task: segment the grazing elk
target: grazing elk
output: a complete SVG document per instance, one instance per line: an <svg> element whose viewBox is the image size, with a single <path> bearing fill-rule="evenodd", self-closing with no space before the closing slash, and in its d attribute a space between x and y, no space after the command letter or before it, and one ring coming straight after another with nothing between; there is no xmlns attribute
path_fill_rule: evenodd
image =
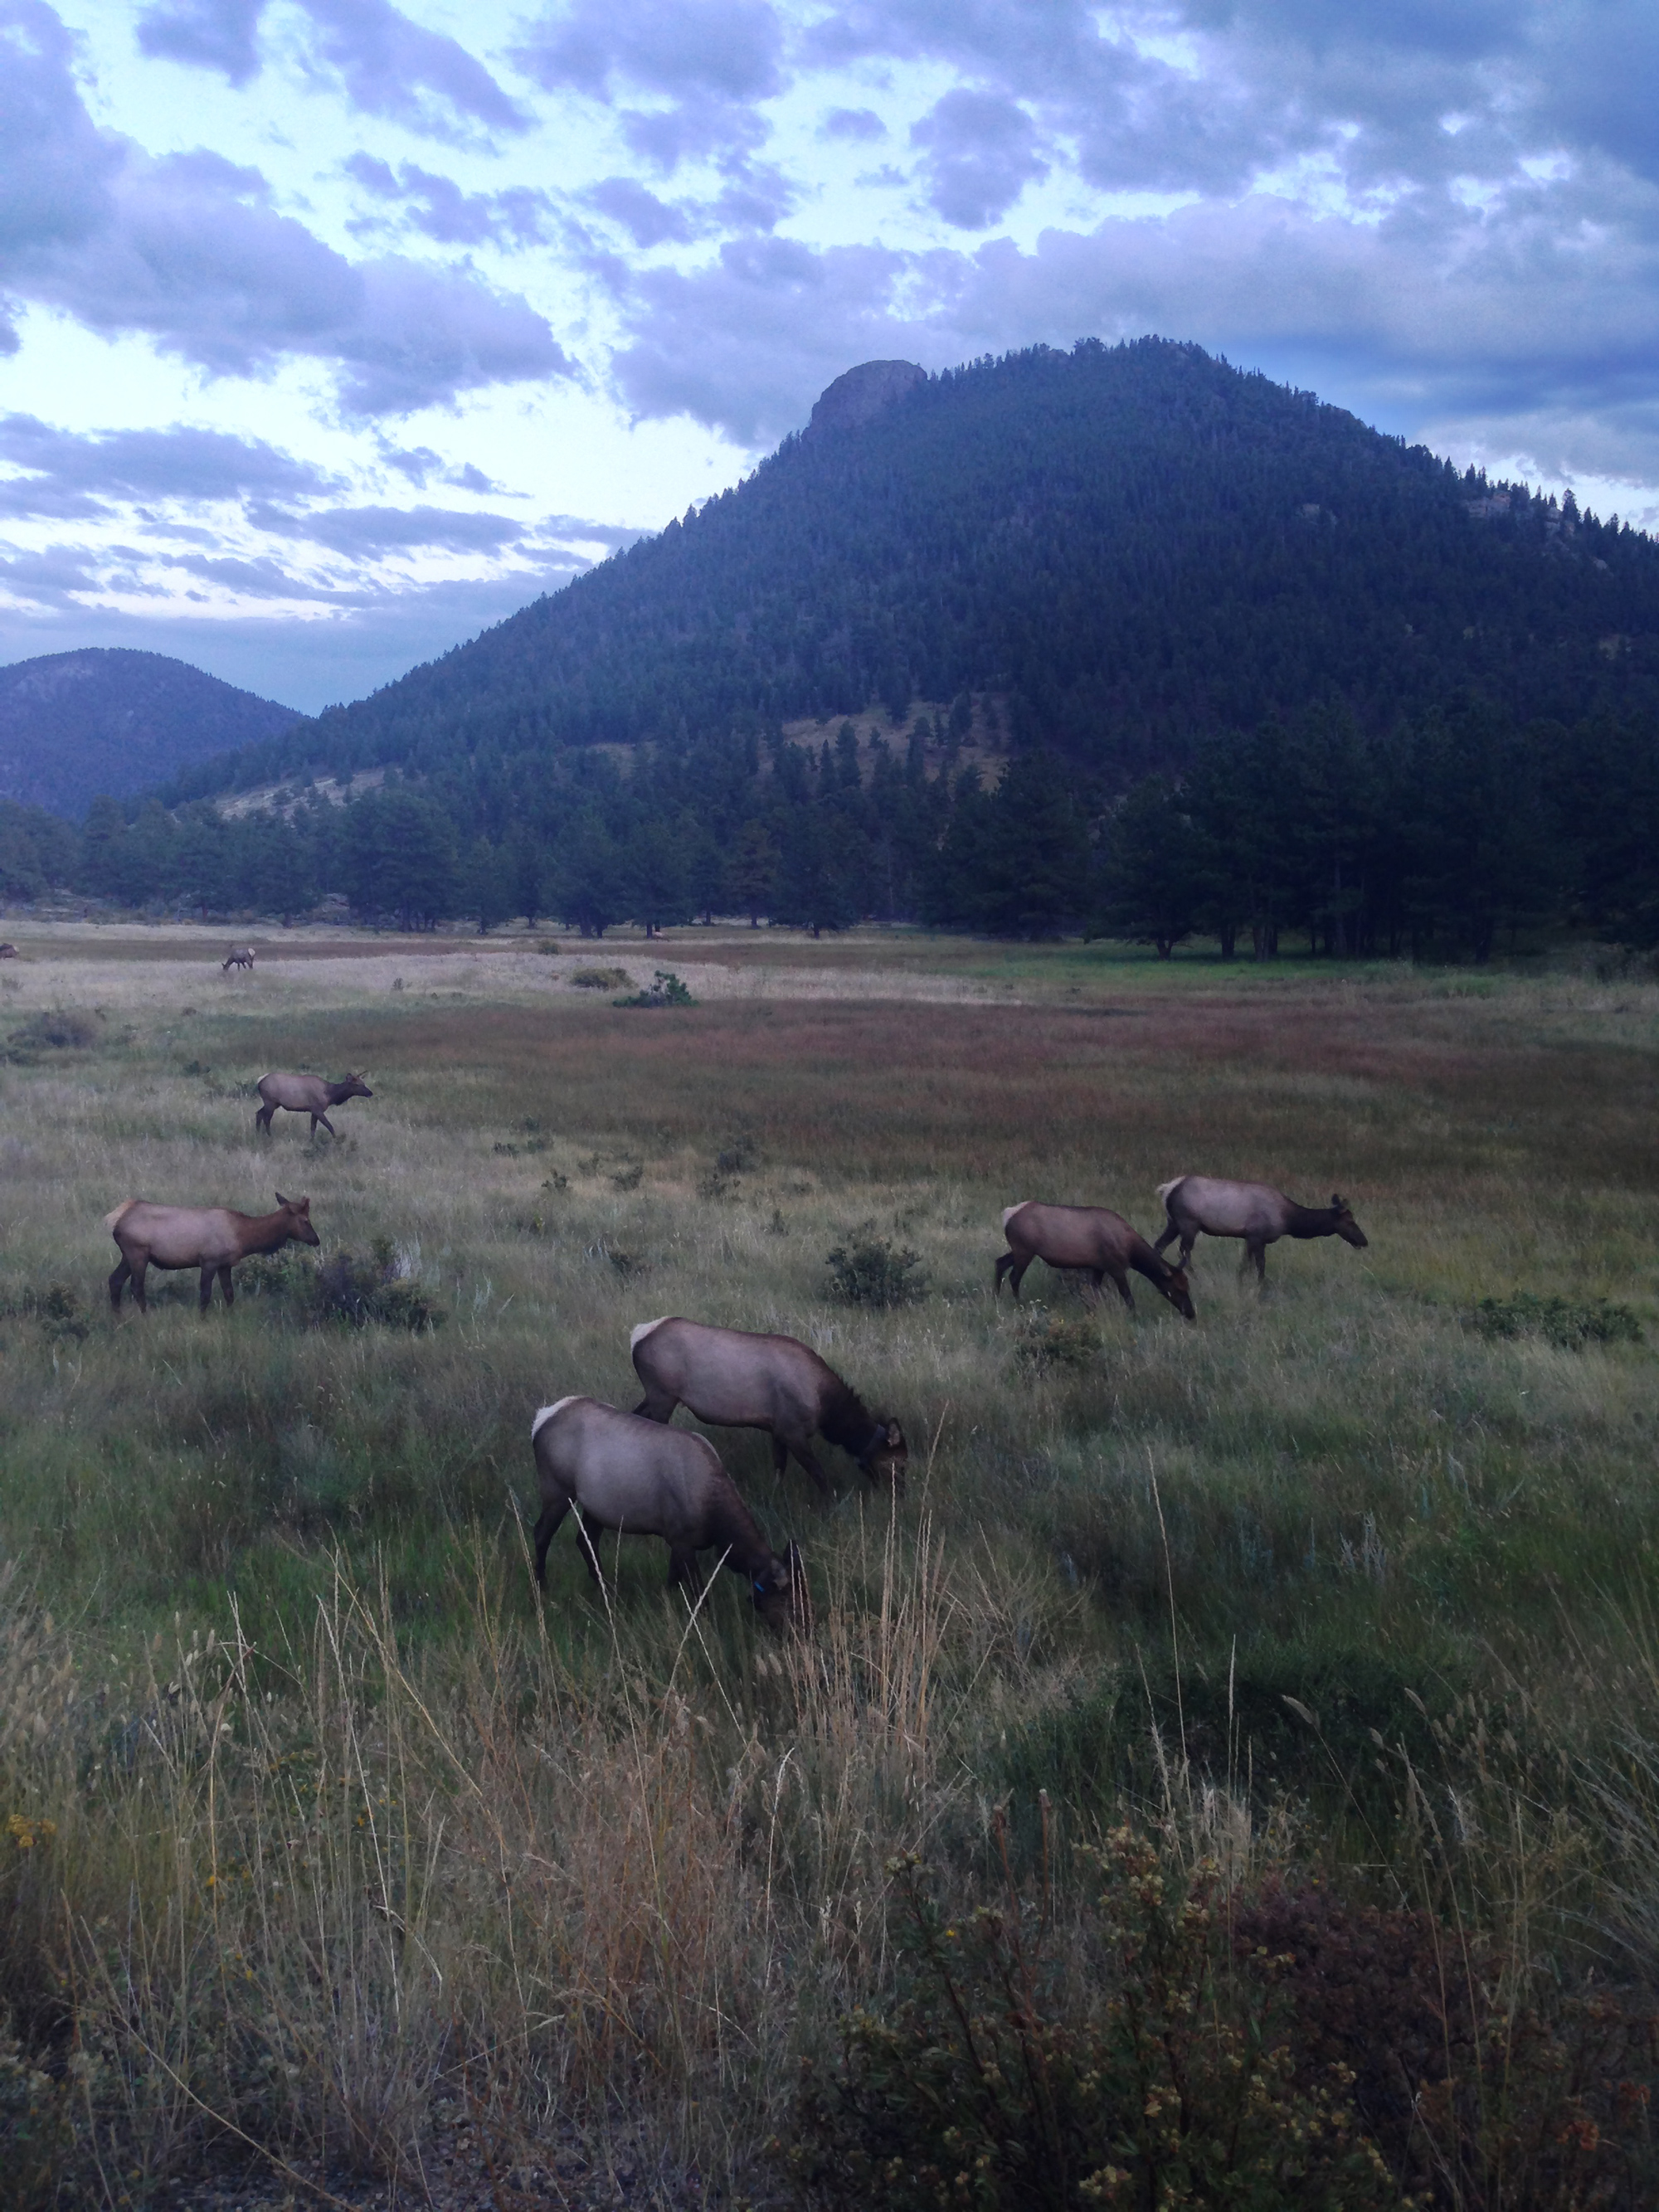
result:
<svg viewBox="0 0 1659 2212"><path fill-rule="evenodd" d="M256 963L256 947L232 948L222 963L222 973L228 972L232 967L252 971Z"/></svg>
<svg viewBox="0 0 1659 2212"><path fill-rule="evenodd" d="M129 1200L103 1218L121 1253L120 1263L107 1279L112 1308L119 1310L123 1288L130 1279L139 1311L146 1313L145 1276L150 1265L165 1271L200 1268L200 1313L208 1314L216 1273L227 1309L234 1303L232 1269L238 1261L256 1254L275 1253L293 1241L316 1247L321 1243L309 1219L309 1198L289 1201L278 1192L276 1212L258 1218L225 1208L191 1208L157 1205L141 1200Z"/></svg>
<svg viewBox="0 0 1659 2212"><path fill-rule="evenodd" d="M270 1133L274 1111L280 1109L311 1115L311 1135L313 1139L319 1122L333 1137L337 1134L328 1117L327 1109L354 1097L374 1097L363 1075L349 1073L337 1082L306 1073L270 1073L261 1078L257 1087L264 1103L256 1114L256 1129Z"/></svg>
<svg viewBox="0 0 1659 2212"><path fill-rule="evenodd" d="M1133 1306L1127 1271L1139 1272L1186 1320L1194 1321L1195 1313L1184 1271L1168 1264L1124 1218L1105 1208L1066 1206L1027 1200L1005 1210L1001 1219L1010 1249L997 1260L994 1295L999 1294L1006 1273L1010 1277L1015 1300L1019 1298L1021 1279L1034 1259L1042 1259L1053 1269L1079 1269L1087 1273L1097 1298L1109 1274L1126 1305Z"/></svg>
<svg viewBox="0 0 1659 2212"><path fill-rule="evenodd" d="M1178 1236L1181 1241L1180 1261L1186 1267L1199 1233L1243 1239L1245 1248L1239 1271L1242 1277L1253 1260L1260 1283L1265 1288L1265 1248L1285 1236L1301 1240L1335 1235L1358 1249L1369 1243L1346 1201L1334 1194L1330 1207L1306 1207L1266 1184L1188 1176L1158 1186L1158 1195L1165 1206L1168 1224L1153 1248L1160 1254Z"/></svg>
<svg viewBox="0 0 1659 2212"><path fill-rule="evenodd" d="M15 959L20 957L17 947L11 942L0 943L0 960L8 959Z"/></svg>
<svg viewBox="0 0 1659 2212"><path fill-rule="evenodd" d="M544 1587L546 1556L551 1540L573 1505L577 1509L583 1553L594 1584L603 1582L590 1527L664 1540L669 1547L669 1587L693 1583L697 1553L718 1547L722 1565L747 1579L757 1613L777 1633L805 1618L806 1589L799 1550L790 1543L781 1557L772 1550L706 1437L663 1426L587 1396L567 1396L537 1412L531 1432L543 1507L533 1533L538 1583Z"/></svg>
<svg viewBox="0 0 1659 2212"><path fill-rule="evenodd" d="M635 1413L653 1422L666 1423L682 1402L696 1419L714 1425L762 1429L771 1434L775 1473L781 1474L791 1453L823 1493L828 1494L828 1480L810 1444L815 1431L848 1454L872 1485L881 1479L902 1490L908 1449L898 1422L872 1415L846 1382L810 1347L788 1336L746 1333L667 1316L635 1327L630 1338L633 1363L647 1393Z"/></svg>

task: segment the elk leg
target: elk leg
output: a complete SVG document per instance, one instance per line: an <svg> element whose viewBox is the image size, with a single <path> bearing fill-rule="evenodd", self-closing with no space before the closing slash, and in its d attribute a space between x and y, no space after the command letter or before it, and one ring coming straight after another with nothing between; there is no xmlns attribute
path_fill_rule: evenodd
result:
<svg viewBox="0 0 1659 2212"><path fill-rule="evenodd" d="M827 1498L830 1492L830 1484L805 1437L785 1437L782 1441L787 1453L791 1453L813 1481L821 1497Z"/></svg>
<svg viewBox="0 0 1659 2212"><path fill-rule="evenodd" d="M654 1386L647 1386L645 1395L634 1410L635 1416L665 1424L671 1420L679 1401L672 1394L665 1393Z"/></svg>
<svg viewBox="0 0 1659 2212"><path fill-rule="evenodd" d="M1164 1231L1156 1240L1153 1245L1153 1251L1161 1257L1169 1243L1174 1240L1179 1232L1176 1223L1171 1218L1168 1218Z"/></svg>
<svg viewBox="0 0 1659 2212"><path fill-rule="evenodd" d="M326 1114L323 1113L313 1117L313 1136L317 1122L320 1121L321 1124L328 1132L331 1138L338 1135Z"/></svg>
<svg viewBox="0 0 1659 2212"><path fill-rule="evenodd" d="M215 1263L209 1262L201 1267L199 1279L199 1311L204 1317L207 1314L210 1305L214 1277L216 1271Z"/></svg>
<svg viewBox="0 0 1659 2212"><path fill-rule="evenodd" d="M148 1313L145 1282L149 1261L148 1254L141 1254L136 1261L130 1262L131 1283L136 1301L141 1313Z"/></svg>
<svg viewBox="0 0 1659 2212"><path fill-rule="evenodd" d="M1266 1283L1265 1256L1265 1244L1256 1244L1254 1255L1259 1285L1265 1291Z"/></svg>
<svg viewBox="0 0 1659 2212"><path fill-rule="evenodd" d="M683 1585L688 1588L694 1586L696 1569L695 1555L690 1552L674 1548L671 1545L667 1583L667 1588L672 1589Z"/></svg>
<svg viewBox="0 0 1659 2212"><path fill-rule="evenodd" d="M604 1591L603 1575L596 1547L585 1518L578 1512L578 1529L580 1544L588 1569L591 1581L596 1589Z"/></svg>
<svg viewBox="0 0 1659 2212"><path fill-rule="evenodd" d="M788 1447L781 1438L774 1431L770 1440L775 1479L781 1478L786 1471L788 1455Z"/></svg>
<svg viewBox="0 0 1659 2212"><path fill-rule="evenodd" d="M1021 1281L1030 1263L1032 1255L1025 1255L1016 1259L1012 1267L1010 1276L1011 1287L1015 1302L1019 1302Z"/></svg>
<svg viewBox="0 0 1659 2212"><path fill-rule="evenodd" d="M1000 1296L1006 1273L1015 1266L1016 1255L1011 1250L1000 1255L995 1263L994 1297Z"/></svg>
<svg viewBox="0 0 1659 2212"><path fill-rule="evenodd" d="M1127 1272L1121 1274L1114 1273L1113 1279L1120 1296L1124 1304L1133 1311L1133 1299ZM1097 1287L1099 1288L1099 1278L1097 1276Z"/></svg>
<svg viewBox="0 0 1659 2212"><path fill-rule="evenodd" d="M270 1134L273 1109L269 1105L264 1105L255 1113L256 1133L263 1131L265 1134Z"/></svg>
<svg viewBox="0 0 1659 2212"><path fill-rule="evenodd" d="M535 1552L535 1573L538 1585L544 1587L546 1554L551 1540L569 1510L570 1501L568 1496L556 1500L546 1503L532 1532Z"/></svg>
<svg viewBox="0 0 1659 2212"><path fill-rule="evenodd" d="M125 1255L108 1278L108 1285L112 1310L118 1314L121 1302L122 1291L132 1272Z"/></svg>
<svg viewBox="0 0 1659 2212"><path fill-rule="evenodd" d="M224 1305L228 1310L234 1305L234 1291L231 1264L226 1264L218 1268L218 1279Z"/></svg>

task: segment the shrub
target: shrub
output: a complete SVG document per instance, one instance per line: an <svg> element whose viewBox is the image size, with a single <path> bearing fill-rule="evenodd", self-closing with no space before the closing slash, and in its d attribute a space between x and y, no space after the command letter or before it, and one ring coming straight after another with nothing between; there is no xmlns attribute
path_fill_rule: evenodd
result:
<svg viewBox="0 0 1659 2212"><path fill-rule="evenodd" d="M675 972L655 970L653 986L632 995L612 1001L617 1006L635 1007L689 1006L696 1003L689 988Z"/></svg>
<svg viewBox="0 0 1659 2212"><path fill-rule="evenodd" d="M1037 1310L1024 1319L1013 1348L1016 1364L1030 1374L1039 1375L1057 1370L1075 1371L1091 1365L1101 1352L1101 1338L1091 1319L1068 1320Z"/></svg>
<svg viewBox="0 0 1659 2212"><path fill-rule="evenodd" d="M1522 1292L1506 1299L1486 1297L1473 1309L1472 1323L1482 1334L1495 1338L1540 1337L1560 1348L1581 1350L1591 1343L1644 1342L1641 1321L1631 1307L1600 1299L1587 1303Z"/></svg>
<svg viewBox="0 0 1659 2212"><path fill-rule="evenodd" d="M100 1017L87 1010L60 1007L45 1010L25 1021L10 1033L9 1044L13 1053L28 1054L45 1050L86 1049L100 1041Z"/></svg>
<svg viewBox="0 0 1659 2212"><path fill-rule="evenodd" d="M876 1235L873 1223L865 1223L849 1233L845 1243L834 1248L825 1259L831 1278L831 1296L841 1303L890 1309L915 1301L926 1295L928 1278L919 1255L912 1249L896 1248L890 1240Z"/></svg>
<svg viewBox="0 0 1659 2212"><path fill-rule="evenodd" d="M320 1262L295 1249L249 1260L238 1272L238 1286L246 1294L280 1301L307 1327L337 1323L362 1328L371 1322L416 1331L441 1327L447 1316L422 1292L417 1282L402 1273L398 1255L388 1240L380 1240L367 1260L343 1250Z"/></svg>
<svg viewBox="0 0 1659 2212"><path fill-rule="evenodd" d="M1097 1862L1102 1880L1084 1934L1090 1972L1069 1982L1049 1895L1022 1897L1004 1860L1004 1899L945 1918L911 1855L890 1862L909 1954L917 1960L911 1987L886 2019L860 2009L842 2023L841 2060L827 2080L807 2069L792 2163L808 2191L830 2203L879 2203L889 2211L1080 2212L1092 2206L1224 2205L1259 2212L1318 2207L1352 2212L1398 2203L1390 2173L1361 2130L1347 2092L1352 2075L1335 2064L1298 2076L1276 2027L1283 2006L1270 1976L1237 1963L1227 1942L1226 1895L1212 1868L1183 1880L1146 1839L1125 1826L1109 1835Z"/></svg>
<svg viewBox="0 0 1659 2212"><path fill-rule="evenodd" d="M573 970L568 980L571 987L579 989L610 991L628 987L633 980L627 969L617 966L605 968L591 966Z"/></svg>

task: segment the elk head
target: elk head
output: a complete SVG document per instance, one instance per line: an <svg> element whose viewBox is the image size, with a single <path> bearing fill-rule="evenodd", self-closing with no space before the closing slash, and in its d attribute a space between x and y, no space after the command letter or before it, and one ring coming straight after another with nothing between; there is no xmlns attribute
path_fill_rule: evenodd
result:
<svg viewBox="0 0 1659 2212"><path fill-rule="evenodd" d="M1334 1232L1355 1249L1365 1249L1369 1241L1354 1219L1350 1206L1334 1192L1332 1198L1332 1209L1335 1217L1334 1224Z"/></svg>
<svg viewBox="0 0 1659 2212"><path fill-rule="evenodd" d="M289 1200L278 1191L276 1194L278 1205L289 1217L289 1235L295 1241L315 1247L320 1246L320 1239L310 1220L308 1195L298 1200Z"/></svg>

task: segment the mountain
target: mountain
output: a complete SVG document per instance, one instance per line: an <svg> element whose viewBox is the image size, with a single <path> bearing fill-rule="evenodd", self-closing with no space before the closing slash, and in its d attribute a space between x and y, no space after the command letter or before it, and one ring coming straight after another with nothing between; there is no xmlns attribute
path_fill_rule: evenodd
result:
<svg viewBox="0 0 1659 2212"><path fill-rule="evenodd" d="M490 631L373 695L174 782L172 799L295 775L398 766L417 775L519 777L567 748L722 740L785 723L970 695L999 702L1016 747L1046 744L1120 787L1149 768L1181 767L1201 738L1331 702L1372 732L1467 691L1511 715L1562 718L1659 706L1659 547L1641 534L1469 472L1369 428L1350 414L1180 343L1152 340L1029 351L931 377L904 362L868 363L830 387L811 422L744 482Z"/></svg>
<svg viewBox="0 0 1659 2212"><path fill-rule="evenodd" d="M150 788L181 769L278 734L299 720L296 711L234 687L182 661L151 653L117 648L95 648L31 659L0 668L0 798L77 817L95 792L122 797Z"/></svg>

